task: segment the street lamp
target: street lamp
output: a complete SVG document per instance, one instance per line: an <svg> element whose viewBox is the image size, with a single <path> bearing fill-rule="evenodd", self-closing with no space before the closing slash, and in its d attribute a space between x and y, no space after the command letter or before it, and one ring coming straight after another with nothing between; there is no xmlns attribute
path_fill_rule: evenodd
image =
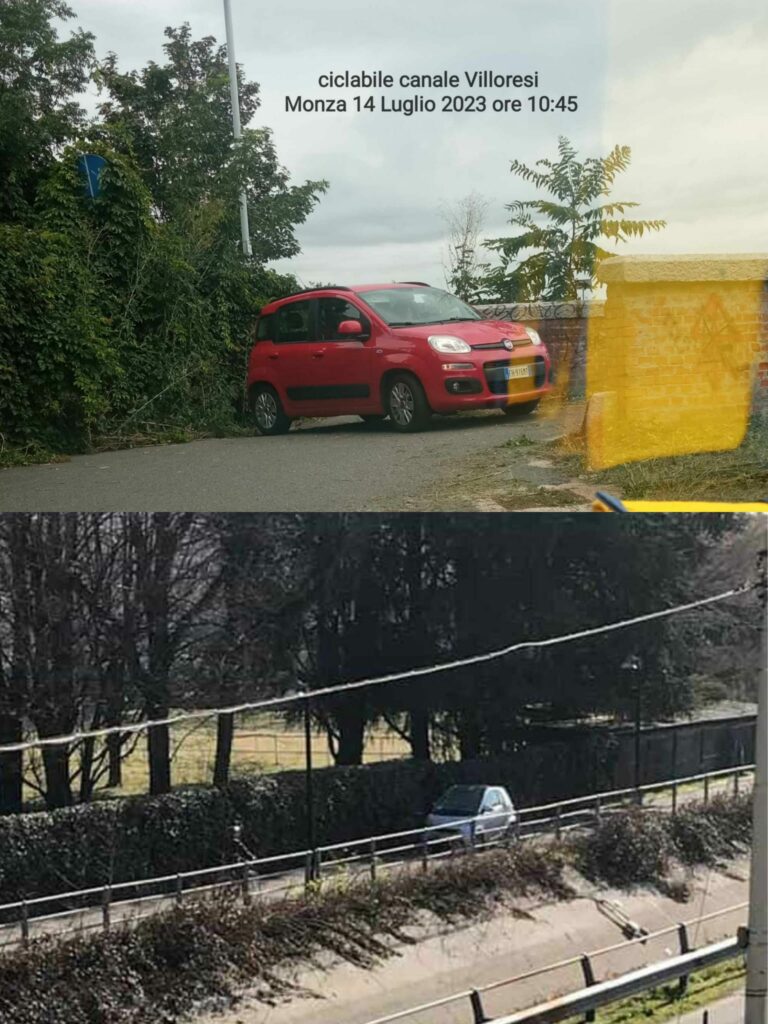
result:
<svg viewBox="0 0 768 1024"><path fill-rule="evenodd" d="M228 59L233 128L233 135L236 142L240 140L241 134L237 72L234 49L232 20L231 15L230 0L223 0L224 4L225 28ZM242 189L239 199L240 213L241 237L243 254L249 258L252 254L250 238L246 191Z"/></svg>
<svg viewBox="0 0 768 1024"><path fill-rule="evenodd" d="M634 716L634 788L639 796L641 783L641 732L642 710L642 694L639 675L642 668L642 659L637 654L629 654L621 665L622 670L626 671L633 680L631 686L635 701Z"/></svg>

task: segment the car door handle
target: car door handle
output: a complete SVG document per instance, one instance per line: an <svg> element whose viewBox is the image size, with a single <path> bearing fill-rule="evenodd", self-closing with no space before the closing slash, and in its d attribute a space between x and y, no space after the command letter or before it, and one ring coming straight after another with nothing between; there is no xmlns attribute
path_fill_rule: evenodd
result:
<svg viewBox="0 0 768 1024"><path fill-rule="evenodd" d="M323 358L325 353L325 350L321 350L313 353L311 358L318 359Z"/></svg>
<svg viewBox="0 0 768 1024"><path fill-rule="evenodd" d="M277 360L279 357L279 355L275 353L273 354L269 354L268 358L272 360Z"/></svg>

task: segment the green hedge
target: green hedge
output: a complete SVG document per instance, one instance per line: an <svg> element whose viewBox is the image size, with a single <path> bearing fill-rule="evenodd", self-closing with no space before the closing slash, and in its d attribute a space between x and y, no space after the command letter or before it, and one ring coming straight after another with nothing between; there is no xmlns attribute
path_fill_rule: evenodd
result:
<svg viewBox="0 0 768 1024"><path fill-rule="evenodd" d="M306 821L303 771L293 771L258 777L234 779L225 791L202 787L179 790L162 797L138 797L104 801L56 811L0 817L0 903L95 885L204 868L242 855L233 845L232 826L237 820L243 824L242 837L246 847L261 857L305 848ZM514 758L436 764L402 761L358 767L336 767L317 770L314 777L317 841L320 845L419 826L433 801L449 785L462 782L506 785L520 806L590 792L596 787L590 756L565 745L556 744L527 750ZM589 771L583 770L582 760L590 761Z"/></svg>

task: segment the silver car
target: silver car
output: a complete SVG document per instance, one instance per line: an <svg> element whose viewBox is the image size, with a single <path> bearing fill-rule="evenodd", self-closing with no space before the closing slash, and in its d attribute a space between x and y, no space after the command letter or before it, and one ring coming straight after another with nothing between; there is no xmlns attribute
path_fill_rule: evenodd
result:
<svg viewBox="0 0 768 1024"><path fill-rule="evenodd" d="M513 802L506 789L500 786L474 785L455 785L450 787L436 803L428 815L426 821L428 841L452 837L461 838L468 844L483 843L497 841L511 834L517 820L517 814Z"/></svg>

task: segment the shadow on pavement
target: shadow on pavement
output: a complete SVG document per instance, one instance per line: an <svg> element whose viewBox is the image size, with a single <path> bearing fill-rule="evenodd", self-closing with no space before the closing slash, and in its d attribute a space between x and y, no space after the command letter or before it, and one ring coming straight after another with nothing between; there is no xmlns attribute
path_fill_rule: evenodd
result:
<svg viewBox="0 0 768 1024"><path fill-rule="evenodd" d="M434 415L426 430L419 433L434 433L489 428L494 426L520 424L533 424L542 421L535 415L521 415L517 417L507 417L492 410L473 414L468 413L453 415ZM338 418L330 418L326 421L313 421L294 430L290 433L313 434L339 433L344 434L369 434L384 433L396 436L408 436L399 434L388 422L366 423L356 418L340 422Z"/></svg>

